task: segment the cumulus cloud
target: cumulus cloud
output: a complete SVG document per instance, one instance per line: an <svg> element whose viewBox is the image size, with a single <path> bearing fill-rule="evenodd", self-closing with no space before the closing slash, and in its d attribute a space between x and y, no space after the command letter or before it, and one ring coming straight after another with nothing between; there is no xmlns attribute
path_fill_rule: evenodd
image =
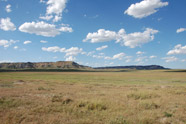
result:
<svg viewBox="0 0 186 124"><path fill-rule="evenodd" d="M40 0L40 2L45 3L46 3L47 6L46 11L46 16L42 18L42 17L40 18L49 20L52 19L54 16L53 22L57 22L61 20L62 18L62 14L66 7L66 4L68 0L49 0L46 2L42 0Z"/></svg>
<svg viewBox="0 0 186 124"><path fill-rule="evenodd" d="M11 45L16 43L17 42L19 41L11 40L0 40L0 46L3 46L5 48L9 47Z"/></svg>
<svg viewBox="0 0 186 124"><path fill-rule="evenodd" d="M55 14L59 15L63 12L66 7L67 0L48 0L47 5L48 5L47 10L47 14Z"/></svg>
<svg viewBox="0 0 186 124"><path fill-rule="evenodd" d="M49 20L53 18L53 16L51 15L47 15L45 16L41 16L38 18L45 20L49 21Z"/></svg>
<svg viewBox="0 0 186 124"><path fill-rule="evenodd" d="M127 46L131 48L136 48L134 47L141 46L143 44L147 43L153 40L154 40L154 34L158 33L158 30L156 30L149 28L145 28L147 29L143 32L136 32L129 34L127 34L123 36L123 40L120 41L122 45Z"/></svg>
<svg viewBox="0 0 186 124"><path fill-rule="evenodd" d="M47 37L55 37L55 36L60 34L62 32L73 32L73 29L69 27L61 27L60 29L56 28L56 25L47 23L42 21L38 22L26 22L19 27L19 30L22 32L33 34L39 35Z"/></svg>
<svg viewBox="0 0 186 124"><path fill-rule="evenodd" d="M172 57L165 57L161 59L163 59L167 62L174 62L178 60L179 59L174 56L170 56Z"/></svg>
<svg viewBox="0 0 186 124"><path fill-rule="evenodd" d="M59 31L64 32L73 32L73 29L70 27L61 27L59 30Z"/></svg>
<svg viewBox="0 0 186 124"><path fill-rule="evenodd" d="M121 52L123 53L119 53L112 56L114 57L105 56L104 59L108 60L112 60L117 59L122 60L124 58L125 54L126 53Z"/></svg>
<svg viewBox="0 0 186 124"><path fill-rule="evenodd" d="M161 2L161 0L144 0L138 3L132 4L131 4L129 8L123 13L126 14L127 14L134 17L135 18L143 18L155 13L159 10L158 9L168 5L168 2Z"/></svg>
<svg viewBox="0 0 186 124"><path fill-rule="evenodd" d="M186 54L186 45L184 46L183 46L180 44L176 45L173 49L174 50L170 50L167 54L167 55L171 55L182 54Z"/></svg>
<svg viewBox="0 0 186 124"><path fill-rule="evenodd" d="M156 58L158 57L153 55L149 57L151 59Z"/></svg>
<svg viewBox="0 0 186 124"><path fill-rule="evenodd" d="M40 0L40 3L46 3L46 1L42 0Z"/></svg>
<svg viewBox="0 0 186 124"><path fill-rule="evenodd" d="M106 57L102 55L94 55L91 57L99 59Z"/></svg>
<svg viewBox="0 0 186 124"><path fill-rule="evenodd" d="M144 61L148 61L147 57L145 56L141 56L143 57L139 57L135 59L135 62L143 63Z"/></svg>
<svg viewBox="0 0 186 124"><path fill-rule="evenodd" d="M92 55L96 52L95 51L92 51L88 52L82 52L83 55L90 56L94 56Z"/></svg>
<svg viewBox="0 0 186 124"><path fill-rule="evenodd" d="M70 56L66 58L66 61L75 61L77 59L75 57L71 56Z"/></svg>
<svg viewBox="0 0 186 124"><path fill-rule="evenodd" d="M43 52L44 51L51 52L58 52L67 53L65 54L66 58L68 56L77 56L78 54L82 54L83 53L83 49L81 48L76 47L72 47L68 49L64 48L61 48L57 46L53 46L55 47L51 47L45 48L47 47L42 47Z"/></svg>
<svg viewBox="0 0 186 124"><path fill-rule="evenodd" d="M186 59L182 59L181 62L186 62Z"/></svg>
<svg viewBox="0 0 186 124"><path fill-rule="evenodd" d="M52 52L60 52L61 50L61 48L57 46L52 46L54 47L47 47L49 48L43 47L42 48L43 51Z"/></svg>
<svg viewBox="0 0 186 124"><path fill-rule="evenodd" d="M96 48L97 51L100 51L104 49L108 48L108 45L106 45Z"/></svg>
<svg viewBox="0 0 186 124"><path fill-rule="evenodd" d="M72 47L70 48L65 50L66 56L76 56L84 51L82 50L84 49L76 47Z"/></svg>
<svg viewBox="0 0 186 124"><path fill-rule="evenodd" d="M5 9L7 13L11 12L12 10L11 11L11 6L12 5L8 4Z"/></svg>
<svg viewBox="0 0 186 124"><path fill-rule="evenodd" d="M14 46L14 49L18 49L19 47L18 46Z"/></svg>
<svg viewBox="0 0 186 124"><path fill-rule="evenodd" d="M121 29L117 32L107 30L103 29L99 29L97 32L89 33L83 41L83 42L87 42L88 41L92 43L105 42L111 41L114 40L117 42L115 43L121 43L121 45L131 47L129 48L134 48L141 45L149 42L153 40L154 40L154 34L158 33L160 31L149 28L145 28L147 29L143 32L136 32L128 34L126 33L124 29Z"/></svg>
<svg viewBox="0 0 186 124"><path fill-rule="evenodd" d="M97 32L89 33L88 34L84 40L83 39L84 42L89 41L92 43L104 42L108 41L115 40L117 36L117 33L116 32L103 29L99 29Z"/></svg>
<svg viewBox="0 0 186 124"><path fill-rule="evenodd" d="M32 41L24 41L23 45L24 43L25 45L28 44L32 43Z"/></svg>
<svg viewBox="0 0 186 124"><path fill-rule="evenodd" d="M62 16L60 15L56 15L53 20L53 22L57 22L61 20L62 18Z"/></svg>
<svg viewBox="0 0 186 124"><path fill-rule="evenodd" d="M138 55L142 55L146 52L139 51L135 53Z"/></svg>
<svg viewBox="0 0 186 124"><path fill-rule="evenodd" d="M48 43L48 41L41 40L40 42L43 43Z"/></svg>
<svg viewBox="0 0 186 124"><path fill-rule="evenodd" d="M176 32L179 33L186 31L186 28L179 28L179 30L178 28Z"/></svg>
<svg viewBox="0 0 186 124"><path fill-rule="evenodd" d="M0 29L4 30L5 31L15 31L16 29L15 25L12 23L10 18L8 17L6 18L1 18L0 21Z"/></svg>
<svg viewBox="0 0 186 124"><path fill-rule="evenodd" d="M115 55L114 54L113 59L117 59L122 60L125 55L125 53L120 53Z"/></svg>
<svg viewBox="0 0 186 124"><path fill-rule="evenodd" d="M56 30L56 26L53 24L49 24L42 21L40 22L35 23L37 22L33 22L29 23L31 22L26 22L19 27L19 30L22 32L33 34L44 36L49 37L55 37L55 36L60 34L60 32L57 28Z"/></svg>

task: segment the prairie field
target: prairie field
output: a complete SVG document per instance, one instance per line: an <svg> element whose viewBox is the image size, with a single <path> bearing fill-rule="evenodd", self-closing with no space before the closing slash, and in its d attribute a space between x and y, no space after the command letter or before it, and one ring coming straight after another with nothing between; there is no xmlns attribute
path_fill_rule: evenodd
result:
<svg viewBox="0 0 186 124"><path fill-rule="evenodd" d="M0 72L0 124L186 124L186 72L179 70L155 70L151 71L147 70L143 71L127 71L125 70L120 72Z"/></svg>

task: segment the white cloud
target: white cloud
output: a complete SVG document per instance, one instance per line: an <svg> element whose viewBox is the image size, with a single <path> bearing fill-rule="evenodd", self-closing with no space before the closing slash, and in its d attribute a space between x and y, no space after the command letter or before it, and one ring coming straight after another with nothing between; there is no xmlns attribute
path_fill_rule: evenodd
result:
<svg viewBox="0 0 186 124"><path fill-rule="evenodd" d="M24 41L23 45L24 43L25 45L28 44L32 43L32 41Z"/></svg>
<svg viewBox="0 0 186 124"><path fill-rule="evenodd" d="M83 39L84 42L89 41L92 43L104 42L108 41L115 40L117 36L117 33L116 32L103 29L99 29L98 32L88 33L88 34L84 40Z"/></svg>
<svg viewBox="0 0 186 124"><path fill-rule="evenodd" d="M6 18L1 18L0 21L0 29L4 30L5 31L15 31L16 29L15 25L12 23L10 18L8 17Z"/></svg>
<svg viewBox="0 0 186 124"><path fill-rule="evenodd" d="M81 48L76 47L72 47L70 48L65 50L66 54L65 56L75 56L83 52L83 49Z"/></svg>
<svg viewBox="0 0 186 124"><path fill-rule="evenodd" d="M116 59L120 60L125 59L131 59L133 57L129 56L125 56L126 54L122 52L123 53L120 53L116 54L111 57L107 56L102 56L99 58L104 58L106 60L112 60Z"/></svg>
<svg viewBox="0 0 186 124"><path fill-rule="evenodd" d="M61 20L62 18L62 16L60 15L56 15L53 20L53 22L57 22Z"/></svg>
<svg viewBox="0 0 186 124"><path fill-rule="evenodd" d="M59 30L59 31L64 32L73 32L73 29L70 27L61 27Z"/></svg>
<svg viewBox="0 0 186 124"><path fill-rule="evenodd" d="M132 59L128 59L124 61L127 63L132 61L130 60Z"/></svg>
<svg viewBox="0 0 186 124"><path fill-rule="evenodd" d="M7 41L9 40L0 40L0 46L3 46L5 48L9 47L11 45L16 43L17 42L19 41L11 40Z"/></svg>
<svg viewBox="0 0 186 124"><path fill-rule="evenodd" d="M73 32L73 29L69 27L61 27L60 29L56 28L56 25L47 23L42 21L38 22L26 22L19 27L19 30L22 32L33 34L39 35L47 37L55 37L55 36L60 34L62 32Z"/></svg>
<svg viewBox="0 0 186 124"><path fill-rule="evenodd" d="M105 57L106 56L98 55L94 55L91 57L95 58L100 59Z"/></svg>
<svg viewBox="0 0 186 124"><path fill-rule="evenodd" d="M146 52L139 51L135 53L138 55L142 55Z"/></svg>
<svg viewBox="0 0 186 124"><path fill-rule="evenodd" d="M121 53L117 54L112 57L113 59L117 59L122 60L125 55L125 53Z"/></svg>
<svg viewBox="0 0 186 124"><path fill-rule="evenodd" d="M170 56L172 57L165 57L161 59L163 59L167 62L174 62L178 60L179 59L174 56Z"/></svg>
<svg viewBox="0 0 186 124"><path fill-rule="evenodd" d="M179 44L175 46L173 50L170 50L167 54L167 55L171 55L182 54L186 54L186 45L184 46L183 46L180 44Z"/></svg>
<svg viewBox="0 0 186 124"><path fill-rule="evenodd" d="M53 46L55 47L51 47L45 48L47 47L42 47L43 52L44 51L51 52L60 52L61 50L61 48L57 46Z"/></svg>
<svg viewBox="0 0 186 124"><path fill-rule="evenodd" d="M158 33L158 30L151 29L149 28L145 28L147 29L143 32L136 32L129 34L127 34L123 36L123 40L120 41L122 45L127 46L131 48L136 48L134 47L141 46L143 44L147 43L153 40L154 40L154 34Z"/></svg>
<svg viewBox="0 0 186 124"><path fill-rule="evenodd" d="M112 57L106 56L105 55L104 59L109 60L114 59Z"/></svg>
<svg viewBox="0 0 186 124"><path fill-rule="evenodd" d="M11 12L12 10L11 9L11 5L9 3L6 7L6 9L5 9L7 13Z"/></svg>
<svg viewBox="0 0 186 124"><path fill-rule="evenodd" d="M135 62L138 62L143 63L144 61L148 61L147 57L145 56L141 57L136 58Z"/></svg>
<svg viewBox="0 0 186 124"><path fill-rule="evenodd" d="M41 16L38 18L45 20L49 21L49 20L53 18L53 16L51 15L47 15L45 16Z"/></svg>
<svg viewBox="0 0 186 124"><path fill-rule="evenodd" d="M161 2L161 0L145 0L141 1L141 2L130 5L130 7L123 13L126 14L127 14L136 18L143 18L155 13L159 10L157 9L168 5L168 2Z"/></svg>
<svg viewBox="0 0 186 124"><path fill-rule="evenodd" d="M76 59L76 58L72 56L68 56L70 57L66 58L66 61L75 61Z"/></svg>
<svg viewBox="0 0 186 124"><path fill-rule="evenodd" d="M48 43L48 41L41 40L40 42L43 43Z"/></svg>
<svg viewBox="0 0 186 124"><path fill-rule="evenodd" d="M46 3L46 1L42 0L40 0L40 3Z"/></svg>
<svg viewBox="0 0 186 124"><path fill-rule="evenodd" d="M46 15L55 15L53 21L53 22L57 22L61 20L62 18L62 14L65 8L66 8L66 4L68 0L49 0L45 3L48 5L46 11Z"/></svg>
<svg viewBox="0 0 186 124"><path fill-rule="evenodd" d="M99 55L103 55L102 56L106 54L104 53L99 53Z"/></svg>
<svg viewBox="0 0 186 124"><path fill-rule="evenodd" d="M60 34L60 32L57 28L56 30L56 26L53 24L49 24L42 21L40 22L35 23L37 22L33 22L29 23L31 22L26 22L19 27L19 30L22 32L33 34L44 36L49 37L55 37L55 36Z"/></svg>
<svg viewBox="0 0 186 124"><path fill-rule="evenodd" d="M94 51L89 51L91 52L86 53L88 52L82 52L83 55L90 56L94 56L92 55L96 52Z"/></svg>
<svg viewBox="0 0 186 124"><path fill-rule="evenodd" d="M179 33L186 31L186 28L179 28L179 30L178 28L176 32Z"/></svg>
<svg viewBox="0 0 186 124"><path fill-rule="evenodd" d="M47 5L48 5L47 10L47 14L58 14L56 15L62 14L62 13L66 6L67 0L48 0Z"/></svg>
<svg viewBox="0 0 186 124"><path fill-rule="evenodd" d="M186 62L186 59L182 59L181 62Z"/></svg>
<svg viewBox="0 0 186 124"><path fill-rule="evenodd" d="M44 51L51 52L58 52L67 53L65 54L66 58L68 56L77 56L78 54L82 54L83 53L83 49L81 48L76 47L72 47L68 49L64 48L61 48L57 46L53 46L55 47L51 47L45 48L47 47L42 47L43 52Z"/></svg>
<svg viewBox="0 0 186 124"><path fill-rule="evenodd" d="M88 33L88 34L84 40L83 40L84 42L88 41L92 43L105 42L106 42L114 40L117 42L115 43L121 43L122 46L127 46L131 48L136 48L134 47L141 46L143 44L147 43L153 40L154 40L154 34L158 33L160 31L149 28L145 28L147 29L143 32L136 32L128 34L127 35L124 29L121 29L117 32L107 30L103 29L99 29L98 32Z"/></svg>
<svg viewBox="0 0 186 124"><path fill-rule="evenodd" d="M14 46L14 49L18 49L19 47L18 46Z"/></svg>
<svg viewBox="0 0 186 124"><path fill-rule="evenodd" d="M100 51L104 49L108 48L108 45L106 45L96 48L97 51Z"/></svg>
<svg viewBox="0 0 186 124"><path fill-rule="evenodd" d="M158 57L153 55L149 57L151 59L156 58Z"/></svg>

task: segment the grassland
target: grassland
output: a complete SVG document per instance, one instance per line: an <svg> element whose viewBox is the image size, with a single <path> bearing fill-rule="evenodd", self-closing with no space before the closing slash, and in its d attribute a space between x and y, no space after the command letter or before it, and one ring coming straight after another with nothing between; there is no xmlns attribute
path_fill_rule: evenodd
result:
<svg viewBox="0 0 186 124"><path fill-rule="evenodd" d="M186 124L186 72L166 70L158 70L156 71L135 71L113 72L0 72L0 124Z"/></svg>

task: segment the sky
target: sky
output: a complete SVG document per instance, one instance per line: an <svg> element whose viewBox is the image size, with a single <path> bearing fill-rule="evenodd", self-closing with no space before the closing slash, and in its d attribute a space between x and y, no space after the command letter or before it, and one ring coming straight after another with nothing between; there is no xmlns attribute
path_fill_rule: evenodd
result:
<svg viewBox="0 0 186 124"><path fill-rule="evenodd" d="M0 0L0 62L44 62L67 61L74 61L80 64L93 67L108 66L143 65L161 65L168 68L182 69L186 69L186 0Z"/></svg>

